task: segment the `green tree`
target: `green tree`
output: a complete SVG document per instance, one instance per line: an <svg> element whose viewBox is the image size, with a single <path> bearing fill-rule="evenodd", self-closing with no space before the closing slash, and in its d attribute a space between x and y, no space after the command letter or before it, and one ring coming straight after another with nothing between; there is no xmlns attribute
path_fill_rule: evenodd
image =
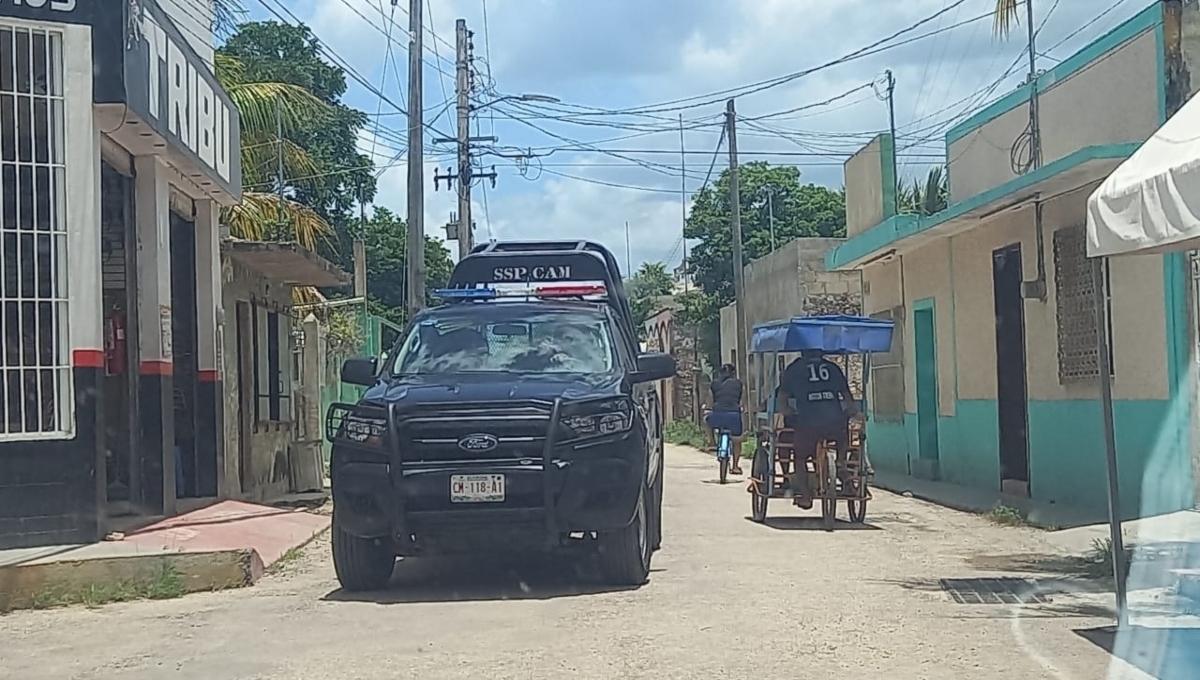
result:
<svg viewBox="0 0 1200 680"><path fill-rule="evenodd" d="M308 27L271 21L241 23L217 52L222 61L238 65L237 81L231 94L243 112L252 110L255 135L249 142L263 150L249 165L258 186L274 184L276 143L275 108L278 101L285 114L298 103L289 93L305 93L308 106L297 108L283 131L284 145L304 149L310 162L306 167L285 167L285 187L297 202L307 206L335 227L341 227L354 217L353 208L360 201L372 201L376 187L373 161L357 150L357 138L368 122L367 114L341 103L347 88L345 70L322 59L320 43ZM320 108L311 106L311 101L321 102ZM243 121L243 147L247 146Z"/></svg>
<svg viewBox="0 0 1200 680"><path fill-rule="evenodd" d="M630 301L631 310L640 335L644 334L644 324L648 317L655 312L660 298L671 294L674 288L674 281L663 262L645 262L626 282L626 294Z"/></svg>
<svg viewBox="0 0 1200 680"><path fill-rule="evenodd" d="M742 165L739 174L743 252L743 264L766 255L772 250L771 214L774 219L775 244L780 245L798 237L845 237L845 192L813 184L802 184L799 168L773 165L759 161ZM728 175L726 170L712 186L705 187L696 194L685 226L685 237L701 241L689 253L689 271L703 298L695 298L693 308L701 328L701 348L713 364L719 364L718 333L705 332L704 327L718 327L720 308L733 300L733 264ZM772 202L770 211L765 209L768 194Z"/></svg>
<svg viewBox="0 0 1200 680"><path fill-rule="evenodd" d="M367 261L367 284L369 304L373 312L399 324L404 323L406 316L405 292L406 280L406 222L387 208L376 206L365 225L354 225L350 230L350 238L361 236L365 245ZM449 251L441 240L425 236L426 288L427 303L434 304L429 292L447 285L453 265Z"/></svg>

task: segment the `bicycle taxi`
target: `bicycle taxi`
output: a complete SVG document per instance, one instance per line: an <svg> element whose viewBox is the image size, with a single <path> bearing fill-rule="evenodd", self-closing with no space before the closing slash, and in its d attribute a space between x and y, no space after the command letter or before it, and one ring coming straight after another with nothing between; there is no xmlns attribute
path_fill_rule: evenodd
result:
<svg viewBox="0 0 1200 680"><path fill-rule="evenodd" d="M866 413L866 392L871 354L889 352L891 344L894 322L866 317L832 315L801 317L755 325L751 336L749 356L754 357L757 395L767 394L762 409L755 414L753 427L759 441L753 456L748 490L752 497L752 520L764 523L770 498L791 498L788 480L797 462L806 458L798 455L793 444L795 432L784 424L785 405L777 403L776 391L786 355L807 350L818 350L842 359L842 367L853 385L852 373L861 371L861 395L857 395L861 413ZM846 454L839 470L834 441L821 442L811 460L805 463L814 501L819 500L825 529L831 531L835 525L838 502L845 501L851 523L865 522L867 502L872 498L869 488L871 470L867 454L864 422L850 421Z"/></svg>

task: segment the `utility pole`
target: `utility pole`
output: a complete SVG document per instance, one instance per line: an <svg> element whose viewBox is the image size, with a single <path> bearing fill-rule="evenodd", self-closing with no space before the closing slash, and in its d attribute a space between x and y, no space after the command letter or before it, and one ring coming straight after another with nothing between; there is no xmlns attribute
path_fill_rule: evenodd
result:
<svg viewBox="0 0 1200 680"><path fill-rule="evenodd" d="M633 275L631 259L630 238L629 222L625 220L626 263L626 277L629 277Z"/></svg>
<svg viewBox="0 0 1200 680"><path fill-rule="evenodd" d="M776 249L777 245L776 239L775 222L773 206L773 200L779 188L773 185L767 185L760 188L760 196L765 197L767 204L769 223L769 231L771 247L772 252Z"/></svg>
<svg viewBox="0 0 1200 680"><path fill-rule="evenodd" d="M683 273L684 292L689 292L689 277L687 269L688 261L688 248L686 240L687 208L686 169L686 155L684 125L682 113L678 114L680 142L681 164L681 220L682 259L681 266Z"/></svg>
<svg viewBox="0 0 1200 680"><path fill-rule="evenodd" d="M367 290L366 274L367 270L365 247L365 237L367 218L367 212L364 188L360 186L360 194L359 198L360 208L360 232L353 242L354 286L354 296L363 299L365 305Z"/></svg>
<svg viewBox="0 0 1200 680"><path fill-rule="evenodd" d="M475 179L489 179L494 188L497 176L494 168L485 172L476 172L473 167L471 153L473 144L480 142L497 142L494 136L474 137L470 135L471 116L479 109L507 99L540 101L557 99L529 95L506 97L473 108L469 97L473 91L473 45L471 41L474 34L467 27L465 19L457 19L456 24L456 99L457 125L455 138L434 138L434 144L454 143L456 150L456 168L447 168L445 174L434 173L435 191L444 180L448 189L457 180L457 213L452 213L450 222L445 225L448 240L457 240L460 260L469 254L474 245L471 191Z"/></svg>
<svg viewBox="0 0 1200 680"><path fill-rule="evenodd" d="M286 219L284 209L284 157L282 131L282 107L280 99L277 95L274 101L275 107L277 166L276 173L277 211L278 221L277 236L282 234Z"/></svg>
<svg viewBox="0 0 1200 680"><path fill-rule="evenodd" d="M1027 24L1029 73L1030 85L1030 169L1035 170L1041 167L1041 157L1040 128L1037 83L1036 56L1036 48L1035 41L1037 32L1034 25L1033 0L1025 0Z"/></svg>
<svg viewBox="0 0 1200 680"><path fill-rule="evenodd" d="M736 112L734 99L728 99L726 113L727 134L729 145L729 185L730 195L734 285L735 291L737 343L736 366L738 376L745 380L747 372L748 337L746 330L745 288L740 203L740 192L738 166L736 131Z"/></svg>
<svg viewBox="0 0 1200 680"><path fill-rule="evenodd" d="M893 203L892 207L893 215L899 214L899 179L897 163L898 143L896 136L895 109L894 101L895 83L894 73L890 69L885 72L887 84L886 97L889 119L889 134L891 138L893 151L890 161L893 179L896 184L892 192Z"/></svg>
<svg viewBox="0 0 1200 680"><path fill-rule="evenodd" d="M470 252L473 245L473 225L471 200L472 174L470 151L470 101L469 96L471 88L470 59L470 38L465 19L457 19L456 24L456 73L457 123L458 225L459 260L465 258Z"/></svg>
<svg viewBox="0 0 1200 680"><path fill-rule="evenodd" d="M423 169L424 122L423 117L423 24L422 13L424 0L409 0L409 11L410 21L408 122L407 177L407 254L406 289L407 305L410 318L424 307L426 274L425 269Z"/></svg>

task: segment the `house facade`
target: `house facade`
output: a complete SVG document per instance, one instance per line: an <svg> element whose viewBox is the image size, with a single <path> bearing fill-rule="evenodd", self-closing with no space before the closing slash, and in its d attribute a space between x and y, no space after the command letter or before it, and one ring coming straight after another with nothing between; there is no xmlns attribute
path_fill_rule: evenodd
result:
<svg viewBox="0 0 1200 680"><path fill-rule="evenodd" d="M1112 259L1095 277L1085 246L1085 205L1090 192L1191 94L1183 36L1196 4L1168 0L1150 3L1143 11L1028 83L977 112L947 132L946 145L950 189L949 208L929 217L896 214L894 143L884 134L846 162L848 240L827 256L829 268L862 272L865 313L897 322L893 351L872 361L869 438L876 468L1101 512L1106 506L1106 475L1099 383L1100 370L1111 371L1122 502L1129 515L1146 516L1192 506L1197 497L1191 405L1194 334L1189 263L1181 253ZM1029 157L1030 90L1037 87L1041 146L1040 164ZM1106 323L1102 329L1094 294L1097 277L1107 282ZM1097 333L1106 332L1111 349L1110 366L1099 365Z"/></svg>
<svg viewBox="0 0 1200 680"><path fill-rule="evenodd" d="M126 523L175 514L183 499L215 497L222 485L221 274L218 219L221 209L241 199L238 111L213 76L211 19L197 20L204 3L188 3L187 9L152 1L93 3L50 0L0 4L0 246L3 256L0 327L4 349L0 395L0 548L88 542Z"/></svg>

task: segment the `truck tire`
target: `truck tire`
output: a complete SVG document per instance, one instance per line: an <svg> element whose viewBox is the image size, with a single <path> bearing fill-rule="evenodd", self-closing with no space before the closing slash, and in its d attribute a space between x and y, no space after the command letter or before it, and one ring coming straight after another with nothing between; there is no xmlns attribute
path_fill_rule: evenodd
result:
<svg viewBox="0 0 1200 680"><path fill-rule="evenodd" d="M649 510L647 500L647 493L642 493L638 499L634 518L630 525L620 530L599 533L598 540L600 568L606 580L613 585L637 587L644 584L648 577L652 552L651 545Z"/></svg>
<svg viewBox="0 0 1200 680"><path fill-rule="evenodd" d="M660 453L660 459L657 477L652 491L651 524L651 551L657 551L661 549L662 539L662 509L665 483L664 478L664 463Z"/></svg>
<svg viewBox="0 0 1200 680"><path fill-rule="evenodd" d="M351 535L340 528L335 523L331 530L332 555L336 577L344 590L353 592L383 590L389 584L395 565L395 554L386 541L359 538Z"/></svg>

